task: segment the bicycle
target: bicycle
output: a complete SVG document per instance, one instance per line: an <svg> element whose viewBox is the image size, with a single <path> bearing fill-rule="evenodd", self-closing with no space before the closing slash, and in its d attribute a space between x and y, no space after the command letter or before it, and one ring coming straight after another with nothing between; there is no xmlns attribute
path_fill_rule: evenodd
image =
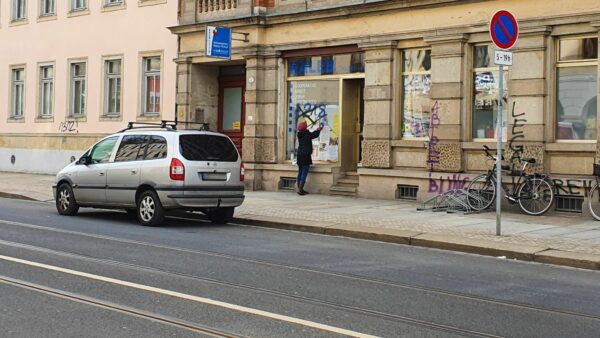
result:
<svg viewBox="0 0 600 338"><path fill-rule="evenodd" d="M589 208L591 214L596 220L600 220L600 164L593 164L593 174L596 180L595 186L591 188L588 198Z"/></svg>
<svg viewBox="0 0 600 338"><path fill-rule="evenodd" d="M554 200L554 188L546 175L538 174L526 174L526 169L528 165L537 163L534 158L517 158L523 165L521 170L512 170L507 166L502 165L502 170L511 170L511 176L519 176L518 182L513 183L512 192L509 188L508 185L502 182L502 187L509 202L513 204L518 203L521 209L527 214L538 216L543 214L549 210ZM489 208L495 200L496 196L496 158L490 152L488 146L483 146L487 157L495 161L493 168L486 173L476 177L469 185L467 189L467 201L470 207L476 211L482 211ZM600 216L600 197L598 210Z"/></svg>

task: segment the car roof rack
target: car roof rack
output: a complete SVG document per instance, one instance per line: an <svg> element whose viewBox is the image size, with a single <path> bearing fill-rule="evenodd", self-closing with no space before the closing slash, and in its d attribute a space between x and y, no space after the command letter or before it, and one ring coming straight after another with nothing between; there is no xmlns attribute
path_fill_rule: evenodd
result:
<svg viewBox="0 0 600 338"><path fill-rule="evenodd" d="M199 125L199 127L194 129L187 129L189 130L210 131L210 124L205 122L185 121L179 121L176 117L176 119L172 121L168 120L163 120L159 123L143 122L128 122L128 127L118 132L124 132L129 130L138 129L156 129L154 128L166 129L172 131L176 131L179 124L182 124L186 126L191 125Z"/></svg>

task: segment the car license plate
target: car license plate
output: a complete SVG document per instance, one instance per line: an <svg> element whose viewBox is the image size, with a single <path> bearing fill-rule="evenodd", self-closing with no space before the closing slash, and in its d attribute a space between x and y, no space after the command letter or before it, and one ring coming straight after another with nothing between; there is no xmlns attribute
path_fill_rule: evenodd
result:
<svg viewBox="0 0 600 338"><path fill-rule="evenodd" d="M227 174L225 173L202 173L202 179L205 181L226 181L227 179Z"/></svg>

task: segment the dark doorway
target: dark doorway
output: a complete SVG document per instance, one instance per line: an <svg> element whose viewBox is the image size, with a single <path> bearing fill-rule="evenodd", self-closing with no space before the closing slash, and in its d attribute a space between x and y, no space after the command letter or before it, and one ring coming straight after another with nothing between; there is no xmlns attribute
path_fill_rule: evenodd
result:
<svg viewBox="0 0 600 338"><path fill-rule="evenodd" d="M234 66L230 67L221 67L219 79L218 131L229 136L232 140L240 153L242 153L242 140L244 135L245 115L245 66Z"/></svg>

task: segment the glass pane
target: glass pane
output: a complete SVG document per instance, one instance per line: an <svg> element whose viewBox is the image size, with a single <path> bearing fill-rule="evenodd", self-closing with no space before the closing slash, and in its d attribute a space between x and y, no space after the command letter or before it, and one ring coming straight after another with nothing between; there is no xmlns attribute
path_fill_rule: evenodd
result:
<svg viewBox="0 0 600 338"><path fill-rule="evenodd" d="M223 93L223 130L241 130L242 106L242 90L241 86L236 88L224 88Z"/></svg>
<svg viewBox="0 0 600 338"><path fill-rule="evenodd" d="M147 78L146 85L146 112L153 113L160 111L160 77L156 76L151 76Z"/></svg>
<svg viewBox="0 0 600 338"><path fill-rule="evenodd" d="M562 61L585 60L590 59L598 59L598 38L582 38L580 39L568 39L560 40L559 45L560 51L559 60Z"/></svg>
<svg viewBox="0 0 600 338"><path fill-rule="evenodd" d="M359 73L364 71L364 53L354 53L350 54L343 54L322 56L302 57L297 57L288 59L288 76L292 77L337 74Z"/></svg>
<svg viewBox="0 0 600 338"><path fill-rule="evenodd" d="M310 131L314 131L321 125L325 126L322 131L320 137L313 140L313 152L312 156L313 160L336 162L339 160L339 144L340 126L341 118L339 106L339 80L316 80L314 81L289 81L289 88L288 124L287 143L287 158L290 158L295 153L297 136L296 131L299 122L307 122Z"/></svg>
<svg viewBox="0 0 600 338"><path fill-rule="evenodd" d="M115 162L128 161L133 161L138 159L138 155L140 151L145 143L145 136L141 135L131 135L129 136L124 136L118 151L115 157Z"/></svg>
<svg viewBox="0 0 600 338"><path fill-rule="evenodd" d="M494 63L492 62L494 53L494 50L492 46L484 46L474 46L474 67L477 68L495 67Z"/></svg>
<svg viewBox="0 0 600 338"><path fill-rule="evenodd" d="M115 145L119 137L113 137L102 141L95 146L92 152L92 156L91 157L92 163L105 163L109 161L111 155Z"/></svg>
<svg viewBox="0 0 600 338"><path fill-rule="evenodd" d="M404 65L403 72L430 71L431 67L431 50L408 50L404 52Z"/></svg>
<svg viewBox="0 0 600 338"><path fill-rule="evenodd" d="M499 90L499 86L498 79L499 71L493 71L491 72L476 72L474 76L474 94L473 117L473 129L472 138L495 138L495 129L497 118ZM507 82L507 73L505 70L504 75L503 115L507 113L507 101L508 97Z"/></svg>
<svg viewBox="0 0 600 338"><path fill-rule="evenodd" d="M146 61L147 61L146 70L149 71L160 71L160 68L161 62L160 58L147 58Z"/></svg>
<svg viewBox="0 0 600 338"><path fill-rule="evenodd" d="M590 66L588 67L577 67L559 68L557 71L557 91L558 95L557 110L557 139L581 140L579 139L596 140L597 92L597 66Z"/></svg>
<svg viewBox="0 0 600 338"><path fill-rule="evenodd" d="M116 81L115 100L115 105L114 112L116 113L120 113L121 99L121 79L117 77Z"/></svg>
<svg viewBox="0 0 600 338"><path fill-rule="evenodd" d="M432 104L429 97L431 86L431 75L427 74L415 75L404 76L403 114L403 137L428 137L431 117L431 108Z"/></svg>
<svg viewBox="0 0 600 338"><path fill-rule="evenodd" d="M73 114L80 114L82 113L81 109L83 92L82 91L82 85L81 81L75 81L74 84L74 94L73 92L74 97L73 110Z"/></svg>
<svg viewBox="0 0 600 338"><path fill-rule="evenodd" d="M158 136L151 136L147 148L146 153L145 160L149 160L166 158L167 154L167 143L165 138Z"/></svg>
<svg viewBox="0 0 600 338"><path fill-rule="evenodd" d="M111 78L113 79L109 79L108 88L108 113L112 113L116 112L116 102L118 93L117 92L117 79Z"/></svg>
<svg viewBox="0 0 600 338"><path fill-rule="evenodd" d="M236 149L232 142L228 138L220 136L191 134L193 135L180 135L180 152L185 159L192 161L209 161L232 162L236 162L238 159L238 154Z"/></svg>

